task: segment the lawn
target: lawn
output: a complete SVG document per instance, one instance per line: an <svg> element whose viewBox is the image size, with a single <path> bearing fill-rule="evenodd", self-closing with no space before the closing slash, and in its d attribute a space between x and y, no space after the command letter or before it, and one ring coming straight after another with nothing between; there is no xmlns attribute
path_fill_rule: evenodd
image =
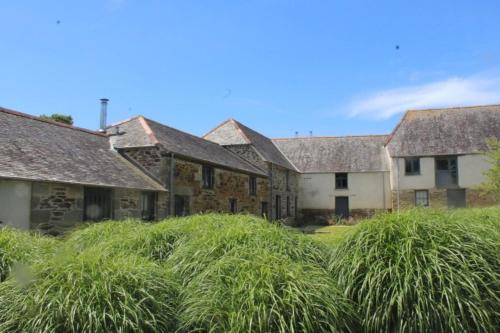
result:
<svg viewBox="0 0 500 333"><path fill-rule="evenodd" d="M301 232L293 232L253 216L209 214L170 219L152 224L135 221L112 221L84 226L59 239L8 229L0 229L0 332L223 332L468 332L499 332L498 306L500 297L500 212L500 208L442 211L425 209L377 216L354 226L309 227Z"/></svg>

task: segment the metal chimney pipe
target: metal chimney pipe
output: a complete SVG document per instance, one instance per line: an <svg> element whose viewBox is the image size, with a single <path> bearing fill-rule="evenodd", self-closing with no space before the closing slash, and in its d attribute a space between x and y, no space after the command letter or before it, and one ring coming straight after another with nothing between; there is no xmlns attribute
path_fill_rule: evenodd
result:
<svg viewBox="0 0 500 333"><path fill-rule="evenodd" d="M106 131L107 123L107 107L109 99L105 98L101 98L103 99L100 99L101 103L100 122L100 127L99 129L101 132L105 132Z"/></svg>

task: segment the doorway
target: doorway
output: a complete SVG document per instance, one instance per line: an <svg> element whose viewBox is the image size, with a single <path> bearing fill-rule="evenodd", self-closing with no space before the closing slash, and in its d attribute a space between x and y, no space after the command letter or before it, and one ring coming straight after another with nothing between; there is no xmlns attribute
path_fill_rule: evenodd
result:
<svg viewBox="0 0 500 333"><path fill-rule="evenodd" d="M339 197L335 197L335 214L340 217L343 218L347 218L349 215L349 200L347 196L337 196Z"/></svg>
<svg viewBox="0 0 500 333"><path fill-rule="evenodd" d="M466 200L465 189L448 189L447 192L447 202L448 208L461 208L466 207Z"/></svg>

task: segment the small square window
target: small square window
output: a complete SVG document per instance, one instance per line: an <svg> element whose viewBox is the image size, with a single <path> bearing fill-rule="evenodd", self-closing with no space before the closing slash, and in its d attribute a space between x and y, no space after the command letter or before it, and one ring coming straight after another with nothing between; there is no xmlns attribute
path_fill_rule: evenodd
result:
<svg viewBox="0 0 500 333"><path fill-rule="evenodd" d="M429 206L429 194L427 190L419 190L415 191L415 206L420 207L425 207Z"/></svg>
<svg viewBox="0 0 500 333"><path fill-rule="evenodd" d="M419 175L420 173L420 159L418 158L405 158L405 175Z"/></svg>
<svg viewBox="0 0 500 333"><path fill-rule="evenodd" d="M204 165L202 168L202 173L203 187L207 189L213 189L214 187L214 169L213 167Z"/></svg>
<svg viewBox="0 0 500 333"><path fill-rule="evenodd" d="M347 189L348 187L348 174L346 173L336 173L335 176L335 188L338 189Z"/></svg>

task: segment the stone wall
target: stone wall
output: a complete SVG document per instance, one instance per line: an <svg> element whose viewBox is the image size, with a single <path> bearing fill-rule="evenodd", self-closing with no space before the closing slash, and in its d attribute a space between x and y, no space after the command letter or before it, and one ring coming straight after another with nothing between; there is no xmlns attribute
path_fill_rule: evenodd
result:
<svg viewBox="0 0 500 333"><path fill-rule="evenodd" d="M32 186L31 205L31 228L53 235L57 235L62 234L83 221L84 199L84 186L56 183L33 182ZM112 195L113 219L120 220L131 218L135 218L140 219L142 211L142 202L141 198L143 191L131 189L121 189L117 188L112 190ZM162 219L166 217L168 208L166 198L168 193L158 193L157 215L157 219Z"/></svg>
<svg viewBox="0 0 500 333"><path fill-rule="evenodd" d="M157 180L164 185L168 186L170 165L170 158L157 147L140 147L142 148L121 149L120 153Z"/></svg>
<svg viewBox="0 0 500 333"><path fill-rule="evenodd" d="M65 232L83 219L83 186L55 183L51 183L33 182L32 186L31 207L31 228L36 229L49 234L57 235Z"/></svg>
<svg viewBox="0 0 500 333"><path fill-rule="evenodd" d="M486 195L475 189L466 189L466 203L467 207L485 207L499 204L498 198L493 195ZM447 190L434 188L435 189L429 189L429 205L433 208L448 208L447 199ZM405 209L415 207L415 192L412 190L400 191L400 209ZM397 210L397 191L392 191L393 210Z"/></svg>
<svg viewBox="0 0 500 333"><path fill-rule="evenodd" d="M262 202L268 202L268 197L269 190L267 178L257 177L257 194L254 196L249 194L249 175L218 168L214 168L215 183L213 189L205 189L202 185L202 165L191 161L176 159L175 163L174 184L174 195L189 196L189 209L190 213L214 212L229 212L229 199L236 199L238 212L260 215L261 205Z"/></svg>
<svg viewBox="0 0 500 333"><path fill-rule="evenodd" d="M493 194L485 194L480 191L476 189L466 189L466 201L467 207L486 207L500 204L500 197Z"/></svg>
<svg viewBox="0 0 500 333"><path fill-rule="evenodd" d="M238 155L250 163L264 170L268 170L269 167L267 162L265 162L252 146L253 145L245 144L243 145L234 145L224 146L224 147Z"/></svg>
<svg viewBox="0 0 500 333"><path fill-rule="evenodd" d="M295 217L296 207L295 207L298 190L298 173L273 164L271 165L272 185L272 218L275 219L276 215L276 197L277 195L281 196L281 216L286 224L295 224ZM290 201L290 214L287 214L287 197ZM287 171L289 175L289 185L287 189L286 178Z"/></svg>

